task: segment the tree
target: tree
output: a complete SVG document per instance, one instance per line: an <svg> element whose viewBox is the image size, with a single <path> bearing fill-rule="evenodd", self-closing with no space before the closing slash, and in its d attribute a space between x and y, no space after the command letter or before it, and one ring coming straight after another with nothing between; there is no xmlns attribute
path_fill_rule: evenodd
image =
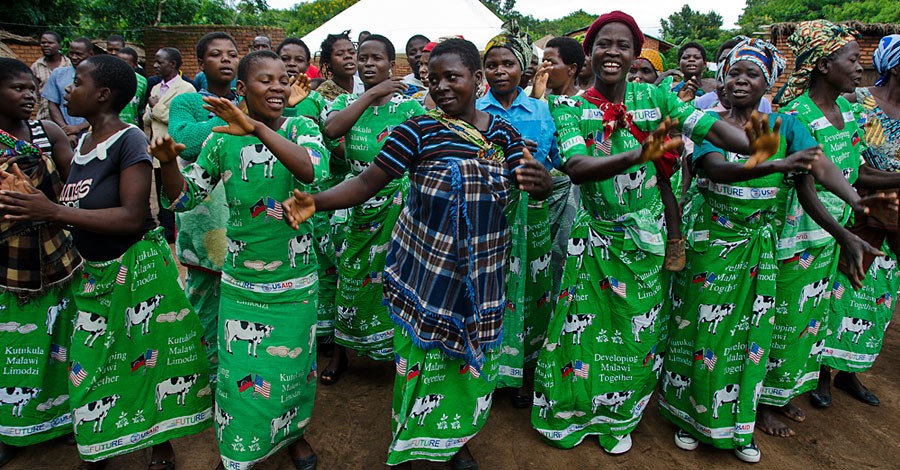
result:
<svg viewBox="0 0 900 470"><path fill-rule="evenodd" d="M691 9L688 5L684 5L680 11L672 14L666 19L661 19L661 28L664 39L678 45L686 40L696 41L718 39L721 33L723 21L721 16L713 11L703 13Z"/></svg>
<svg viewBox="0 0 900 470"><path fill-rule="evenodd" d="M516 0L481 0L481 3L490 9L494 13L505 20L512 14L518 13L514 11Z"/></svg>

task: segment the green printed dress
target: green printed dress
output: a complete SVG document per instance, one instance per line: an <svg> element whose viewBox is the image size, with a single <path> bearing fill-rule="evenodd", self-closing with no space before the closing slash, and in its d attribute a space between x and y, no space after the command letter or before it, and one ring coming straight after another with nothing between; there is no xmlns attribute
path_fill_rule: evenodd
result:
<svg viewBox="0 0 900 470"><path fill-rule="evenodd" d="M701 170L697 177L697 191L685 210L687 249L687 267L674 276L671 317L668 330L669 338L663 369L660 410L664 417L704 442L727 449L749 445L753 437L757 406L766 373L766 361L772 339L776 297L775 224L779 197L789 186L781 172L748 181L726 184L715 183ZM770 159L780 159L791 153L816 145L802 124L789 116L782 116L781 140L778 152ZM694 151L695 161L709 154L723 155L728 162L743 164L748 157L721 150L706 141ZM773 125L778 115L769 115L769 125Z"/></svg>
<svg viewBox="0 0 900 470"><path fill-rule="evenodd" d="M394 328L386 307L382 305L383 291L383 273L392 230L403 207L409 188L408 177L393 180L368 201L349 210L348 231L340 249L336 303L335 336L336 343L356 350L359 354L378 360L390 360L394 358L392 340ZM396 93L387 104L367 108L344 138L345 155L353 176L357 176L370 165L393 128L411 117L424 114L424 108L414 100ZM337 96L328 113L343 110L358 97L354 93Z"/></svg>
<svg viewBox="0 0 900 470"><path fill-rule="evenodd" d="M816 387L820 365L820 355L813 353L816 346L827 335L828 315L834 287L839 248L830 234L816 224L803 210L794 191L785 191L776 221L779 238L777 248L778 269L775 324L765 383L761 403L782 407L792 398ZM824 154L834 162L852 185L856 181L861 160L861 153L865 146L856 118L848 101L842 98L837 101L843 120L843 129L839 130L828 121L806 93L788 104L786 112L797 117L800 122L807 126L814 139L823 146ZM850 208L842 200L817 184L816 189L819 198L832 217L842 225L846 223L850 215Z"/></svg>
<svg viewBox="0 0 900 470"><path fill-rule="evenodd" d="M219 320L219 362L215 418L216 432L220 453L226 468L247 469L302 436L310 420L316 383L317 264L312 223L306 222L295 232L283 220L281 202L295 189L307 190L258 139L252 136L238 137L214 133L196 161L184 170L185 190L172 207L180 212L197 206L221 181L230 205L226 231L228 251L223 268ZM280 135L309 150L317 182L328 176L328 155L316 124L307 118L288 118L278 131Z"/></svg>
<svg viewBox="0 0 900 470"><path fill-rule="evenodd" d="M838 271L835 277L827 326L827 336L815 344L811 354L821 354L822 365L846 372L864 372L871 368L878 356L883 346L885 331L890 323L900 283L900 270L898 270L897 256L890 248L890 244L886 241L880 249L886 256L877 257L870 266L861 289L855 291L843 272Z"/></svg>
<svg viewBox="0 0 900 470"><path fill-rule="evenodd" d="M551 445L566 448L574 447L589 435L599 435L600 445L609 450L636 427L656 385L662 343L659 336L668 317L662 310L665 297L662 269L666 240L661 230L663 209L656 181L656 171L652 162L635 166L608 180L581 185L581 205L572 228L561 292L537 366L532 424ZM603 111L580 95L573 98L561 97L553 108L563 163L577 154L599 158L636 149L640 144L627 128L615 129L607 142L603 136ZM677 96L652 85L628 83L624 102L637 127L649 133L667 116L683 124L683 134L699 142L713 125L715 119L678 100Z"/></svg>

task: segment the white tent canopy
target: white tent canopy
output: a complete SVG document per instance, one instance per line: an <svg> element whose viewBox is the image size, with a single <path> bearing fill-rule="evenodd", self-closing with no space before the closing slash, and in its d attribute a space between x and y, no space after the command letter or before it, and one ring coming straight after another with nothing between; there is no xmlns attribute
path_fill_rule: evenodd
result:
<svg viewBox="0 0 900 470"><path fill-rule="evenodd" d="M405 0L361 0L302 38L312 51L317 51L321 43L328 34L336 34L346 30L351 30L350 37L355 42L359 32L366 30L374 34L381 34L391 40L398 54L404 54L406 41L415 34L422 34L433 40L445 36L461 35L466 39L472 42L480 49L501 30L502 21L478 0L420 0L412 2Z"/></svg>

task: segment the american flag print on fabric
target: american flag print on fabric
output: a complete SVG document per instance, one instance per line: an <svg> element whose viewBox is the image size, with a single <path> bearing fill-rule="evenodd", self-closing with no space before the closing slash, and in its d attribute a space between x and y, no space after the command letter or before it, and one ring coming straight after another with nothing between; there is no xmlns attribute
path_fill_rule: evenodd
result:
<svg viewBox="0 0 900 470"><path fill-rule="evenodd" d="M841 282L835 281L834 285L833 286L833 294L836 299L841 299L844 292L845 287L839 283Z"/></svg>
<svg viewBox="0 0 900 470"><path fill-rule="evenodd" d="M126 266L124 265L120 265L120 268L117 274L115 282L120 285L125 285L127 277L128 270Z"/></svg>
<svg viewBox="0 0 900 470"><path fill-rule="evenodd" d="M51 344L50 353L50 357L60 362L66 362L67 358L67 349L59 344Z"/></svg>
<svg viewBox="0 0 900 470"><path fill-rule="evenodd" d="M581 361L576 361L574 367L575 376L587 379L589 378L589 365Z"/></svg>
<svg viewBox="0 0 900 470"><path fill-rule="evenodd" d="M267 217L271 217L277 220L283 220L283 210L282 206L280 202L270 197L266 197L266 213Z"/></svg>
<svg viewBox="0 0 900 470"><path fill-rule="evenodd" d="M158 355L158 350L148 349L145 354L146 368L152 368L156 366Z"/></svg>
<svg viewBox="0 0 900 470"><path fill-rule="evenodd" d="M258 394L262 396L267 399L270 398L271 383L263 379L260 375L256 375L253 386L255 394Z"/></svg>
<svg viewBox="0 0 900 470"><path fill-rule="evenodd" d="M69 377L71 381L76 387L80 386L80 385L86 376L86 372L80 363L76 363L71 366Z"/></svg>
<svg viewBox="0 0 900 470"><path fill-rule="evenodd" d="M395 359L396 373L401 376L405 376L407 372L407 359L402 357L398 354L395 354Z"/></svg>
<svg viewBox="0 0 900 470"><path fill-rule="evenodd" d="M800 256L799 265L805 269L808 269L814 260L816 258L808 252L804 251Z"/></svg>
<svg viewBox="0 0 900 470"><path fill-rule="evenodd" d="M716 365L717 360L717 356L713 353L712 349L706 349L703 359L704 364L711 373Z"/></svg>
<svg viewBox="0 0 900 470"><path fill-rule="evenodd" d="M764 349L760 347L755 341L748 349L748 355L750 359L755 364L759 364L762 358L764 353Z"/></svg>

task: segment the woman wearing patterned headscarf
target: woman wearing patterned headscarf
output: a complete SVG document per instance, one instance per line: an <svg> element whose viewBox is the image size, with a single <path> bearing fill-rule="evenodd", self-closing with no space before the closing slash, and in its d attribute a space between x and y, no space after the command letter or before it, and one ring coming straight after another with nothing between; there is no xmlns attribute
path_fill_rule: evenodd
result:
<svg viewBox="0 0 900 470"><path fill-rule="evenodd" d="M549 215L549 201L531 200L526 193L512 189L511 203L506 210L512 245L509 255L509 265L521 267L511 270L506 279L507 304L504 316L504 336L500 359L501 366L498 387L516 387L520 390L513 398L513 404L518 408L528 408L532 402L533 371L552 311L551 238ZM533 50L526 36L522 35L514 23L506 25L509 29L487 42L483 61L485 77L490 87L489 92L475 102L477 109L509 121L522 135L533 157L549 171L558 168L559 153L555 137L556 129L547 103L531 97L521 87L522 77L533 56Z"/></svg>
<svg viewBox="0 0 900 470"><path fill-rule="evenodd" d="M822 147L825 156L823 160L831 176L816 183L815 189L830 217L818 220L801 206L798 191L785 192L783 206L787 213L778 216L781 223L776 258L778 265L775 323L775 331L768 361L767 372L760 403L771 406L760 410L758 425L764 432L783 437L791 436L794 432L774 414L774 410L797 422L806 419L803 411L789 402L792 398L815 388L818 377L820 354L827 330L824 324L831 301L842 289L852 287L834 282L838 263L838 242L850 258L850 278L857 288L865 274L861 259L845 247L849 238L854 245L859 238L839 235L833 224L845 225L852 212L863 213L867 208L855 191L845 185L835 186L840 182L856 183L859 173L859 164L865 144L850 104L841 94L854 91L863 75L859 61L860 51L855 31L824 20L799 22L788 42L796 58L796 67L786 85L776 97L786 113L797 117ZM839 177L834 168L843 174Z"/></svg>
<svg viewBox="0 0 900 470"><path fill-rule="evenodd" d="M857 216L850 229L875 246L880 247L886 256L874 260L869 268L862 288L855 290L847 289L841 296L833 295L828 321L830 335L826 338L818 387L809 397L815 406L828 407L831 401L831 368L839 371L834 379L835 385L866 404L876 406L880 403L877 397L859 382L856 373L866 371L872 366L882 347L885 330L892 317L894 297L900 286L900 273L897 269L897 258L900 251L900 237L897 232L898 216L896 209L875 211L865 216ZM862 105L866 147L863 153L866 165L861 167L857 186L900 188L900 185L900 107L900 34L883 37L873 57L873 64L880 77L873 87L859 88L848 98ZM836 282L847 285L846 277L839 271ZM864 325L859 333L847 330L854 324ZM867 305L870 309L860 309L858 305ZM891 191L891 197L896 199L896 191Z"/></svg>
<svg viewBox="0 0 900 470"><path fill-rule="evenodd" d="M655 166L652 161L681 143L676 139L664 143L667 131L677 128L698 143L705 138L732 151L769 156L777 151L777 136L750 137L733 126L698 111L665 88L625 80L633 61L641 52L644 38L633 17L617 10L600 16L589 28L583 46L585 54L591 54L594 85L581 96L554 98L553 115L558 131L564 168L574 184L581 184L580 207L572 228L562 286L537 365L532 423L546 441L557 447L572 448L589 436L597 436L604 450L615 455L629 451L632 444L631 434L639 422L655 388L662 362L668 314L664 311L666 275L661 275L666 245L664 231L659 224L663 211Z"/></svg>
<svg viewBox="0 0 900 470"><path fill-rule="evenodd" d="M673 307L660 404L662 414L679 427L675 437L676 446L685 450L695 450L701 441L718 448L733 449L741 461L758 462L761 455L753 440L753 424L766 370L766 356L772 341L776 286L776 216L781 195L805 180L784 176L793 172L819 174L820 148L801 123L791 116L770 114L759 132L781 134L779 149L769 160L759 162L747 156L725 151L706 140L695 148L693 164L698 174L696 197L687 203L685 220L689 220L686 269L675 276L672 291ZM730 108L711 115L738 128L750 122L763 96L775 82L784 65L784 58L771 43L743 36L722 62L721 74ZM815 214L824 212L813 196L802 201Z"/></svg>

